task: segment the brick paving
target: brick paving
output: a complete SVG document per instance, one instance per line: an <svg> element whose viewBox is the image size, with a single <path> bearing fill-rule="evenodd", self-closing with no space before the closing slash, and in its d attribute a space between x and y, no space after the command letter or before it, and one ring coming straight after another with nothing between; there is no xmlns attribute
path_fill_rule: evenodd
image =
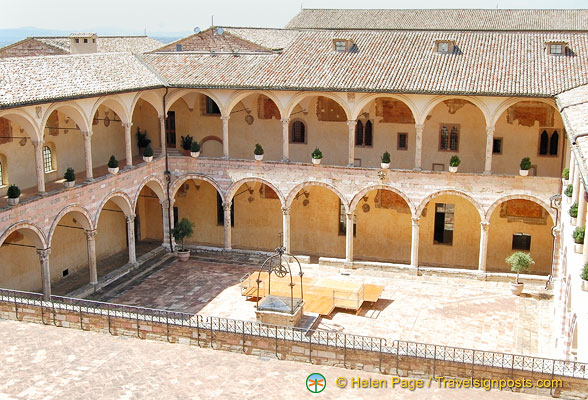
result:
<svg viewBox="0 0 588 400"><path fill-rule="evenodd" d="M74 399L156 399L160 400L175 399L354 399L362 398L387 399L435 399L442 400L501 399L528 400L542 398L536 395L471 389L441 389L434 387L412 391L397 388L375 389L338 389L335 384L337 378L387 379L389 383L392 377L374 373L301 363L213 350L184 345L135 339L15 321L0 320L0 335L3 339L0 349L0 398L36 400L55 399L67 400ZM306 377L315 372L325 376L328 385L321 394L310 394L305 387Z"/></svg>
<svg viewBox="0 0 588 400"><path fill-rule="evenodd" d="M306 275L372 283L386 286L378 303L362 307L359 314L337 310L328 317L319 319L318 329L362 335L503 352L548 357L555 356L551 340L552 312L553 303L550 297L540 294L540 288L526 285L527 294L519 297L510 294L508 283L480 281L456 277L416 276L382 271L344 270L349 276L341 275L339 268L311 265L302 265ZM174 261L119 296L109 300L117 303L196 313L204 315L255 321L255 303L240 296L239 279L248 272L255 271L258 267L190 260L184 264Z"/></svg>

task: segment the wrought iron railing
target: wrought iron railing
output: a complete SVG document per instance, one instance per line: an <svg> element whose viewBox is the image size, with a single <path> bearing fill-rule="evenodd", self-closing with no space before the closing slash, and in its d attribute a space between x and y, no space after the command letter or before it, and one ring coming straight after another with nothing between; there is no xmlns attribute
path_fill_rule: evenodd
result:
<svg viewBox="0 0 588 400"><path fill-rule="evenodd" d="M356 335L320 330L305 330L297 328L263 324L256 322L215 317L172 311L101 302L57 296L51 296L51 300L43 300L43 295L36 293L0 289L0 302L14 304L17 319L19 319L19 307L29 305L41 307L42 313L60 310L79 314L80 316L97 315L132 320L137 322L136 327L139 337L140 321L164 324L168 326L177 326L193 328L211 333L209 340L213 341L214 332L222 332L261 337L270 339L294 342L310 345L319 345L348 350L360 350L401 357L411 357L464 364L474 367L481 366L584 379L588 379L588 363L553 359L439 345L397 340L389 341L384 338ZM81 317L80 326L84 329ZM202 341L198 333L198 342Z"/></svg>

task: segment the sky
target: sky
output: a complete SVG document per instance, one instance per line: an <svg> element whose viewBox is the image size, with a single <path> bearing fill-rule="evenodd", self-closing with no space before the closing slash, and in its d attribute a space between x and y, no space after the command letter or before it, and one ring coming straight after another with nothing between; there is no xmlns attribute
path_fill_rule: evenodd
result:
<svg viewBox="0 0 588 400"><path fill-rule="evenodd" d="M4 17L0 29L5 28L38 27L37 28L116 34L132 34L191 31L196 27L204 29L212 24L212 15L216 26L249 26L282 27L302 8L440 8L440 0L413 0L409 2L394 0L296 0L292 1L266 0L214 0L210 1L196 0L113 0L90 1L70 0L0 0ZM447 0L441 4L445 8L497 8L533 8L588 8L588 0L500 0Z"/></svg>

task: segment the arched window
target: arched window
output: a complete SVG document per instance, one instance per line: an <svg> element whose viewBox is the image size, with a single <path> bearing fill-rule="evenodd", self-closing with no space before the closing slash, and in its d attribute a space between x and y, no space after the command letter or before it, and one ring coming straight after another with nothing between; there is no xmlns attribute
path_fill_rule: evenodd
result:
<svg viewBox="0 0 588 400"><path fill-rule="evenodd" d="M548 154L548 149L549 141L548 134L546 130L545 130L541 133L540 138L540 146L539 153L540 155L544 155Z"/></svg>
<svg viewBox="0 0 588 400"><path fill-rule="evenodd" d="M49 146L44 146L43 149L43 159L44 173L48 173L53 171L53 167L52 152Z"/></svg>
<svg viewBox="0 0 588 400"><path fill-rule="evenodd" d="M363 125L361 121L357 121L355 131L355 145L358 146L363 146L364 142L363 131Z"/></svg>
<svg viewBox="0 0 588 400"><path fill-rule="evenodd" d="M368 120L365 125L364 136L364 142L365 146L372 146L373 142L372 123Z"/></svg>
<svg viewBox="0 0 588 400"><path fill-rule="evenodd" d="M2 162L0 160L0 186L4 185L4 171Z"/></svg>
<svg viewBox="0 0 588 400"><path fill-rule="evenodd" d="M304 123L301 121L295 121L291 123L290 128L290 139L291 143L306 143L306 129Z"/></svg>
<svg viewBox="0 0 588 400"><path fill-rule="evenodd" d="M552 155L557 155L558 153L559 136L557 132L555 130L551 136L549 150L549 154Z"/></svg>

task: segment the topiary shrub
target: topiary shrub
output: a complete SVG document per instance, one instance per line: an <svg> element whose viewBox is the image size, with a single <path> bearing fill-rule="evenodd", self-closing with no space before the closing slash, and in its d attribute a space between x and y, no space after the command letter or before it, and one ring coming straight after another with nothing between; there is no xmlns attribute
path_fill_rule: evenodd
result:
<svg viewBox="0 0 588 400"><path fill-rule="evenodd" d="M573 191L573 185L568 185L565 190L564 193L567 197L572 197Z"/></svg>
<svg viewBox="0 0 588 400"><path fill-rule="evenodd" d="M588 281L588 261L584 266L582 271L581 274L581 279Z"/></svg>
<svg viewBox="0 0 588 400"><path fill-rule="evenodd" d="M569 178L569 168L564 168L564 170L562 172L562 178L564 178L566 180L570 179Z"/></svg>
<svg viewBox="0 0 588 400"><path fill-rule="evenodd" d="M75 180L75 172L73 168L69 167L68 167L65 172L63 178L68 182L76 181Z"/></svg>
<svg viewBox="0 0 588 400"><path fill-rule="evenodd" d="M461 162L460 158L456 155L453 155L451 158L449 163L451 167L457 167L459 166Z"/></svg>
<svg viewBox="0 0 588 400"><path fill-rule="evenodd" d="M526 253L520 252L515 252L504 260L511 266L511 271L516 273L516 284L520 284L519 279L519 274L528 271L534 262L530 255Z"/></svg>
<svg viewBox="0 0 588 400"><path fill-rule="evenodd" d="M108 167L111 168L118 168L119 163L118 162L118 161L113 154L111 156L108 162Z"/></svg>
<svg viewBox="0 0 588 400"><path fill-rule="evenodd" d="M8 187L7 192L7 197L10 198L19 198L19 197L21 193L19 187L14 184L12 184Z"/></svg>
<svg viewBox="0 0 588 400"><path fill-rule="evenodd" d="M189 151L191 150L191 146L193 141L193 137L191 135L187 134L184 138L184 136L181 136L181 146L183 150Z"/></svg>
<svg viewBox="0 0 588 400"><path fill-rule="evenodd" d="M193 152L199 152L200 150L200 144L196 141L194 140L191 144L190 151Z"/></svg>
<svg viewBox="0 0 588 400"><path fill-rule="evenodd" d="M576 227L576 228L573 233L574 242L577 244L584 244L585 228L586 227Z"/></svg>
<svg viewBox="0 0 588 400"><path fill-rule="evenodd" d="M145 148L143 152L143 156L146 157L152 157L153 155L153 150L149 144L145 147Z"/></svg>
<svg viewBox="0 0 588 400"><path fill-rule="evenodd" d="M316 147L314 151L311 154L312 158L315 159L321 159L323 158L323 154L322 153L318 147Z"/></svg>
<svg viewBox="0 0 588 400"><path fill-rule="evenodd" d="M193 234L194 223L192 223L188 218L182 218L182 220L177 223L174 227L172 231L173 236L176 241L181 243L181 251L186 251L184 245L184 240L192 236Z"/></svg>
<svg viewBox="0 0 588 400"><path fill-rule="evenodd" d="M391 157L389 152L387 151L385 152L384 152L381 158L381 162L387 164L391 162Z"/></svg>
<svg viewBox="0 0 588 400"><path fill-rule="evenodd" d="M263 155L264 153L263 146L262 148L261 144L257 143L256 145L255 143L254 154L255 155Z"/></svg>
<svg viewBox="0 0 588 400"><path fill-rule="evenodd" d="M520 169L523 170L529 170L531 167L531 162L529 157L525 157L521 160L520 165Z"/></svg>

